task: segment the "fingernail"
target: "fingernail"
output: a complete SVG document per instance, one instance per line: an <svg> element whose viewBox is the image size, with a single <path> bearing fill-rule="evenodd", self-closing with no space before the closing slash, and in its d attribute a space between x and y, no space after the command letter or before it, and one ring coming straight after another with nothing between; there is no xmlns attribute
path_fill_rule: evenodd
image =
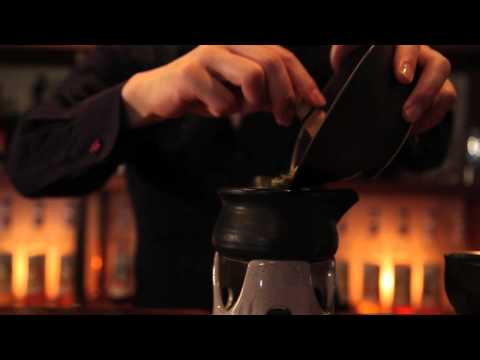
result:
<svg viewBox="0 0 480 360"><path fill-rule="evenodd" d="M416 105L412 105L410 106L405 108L404 111L404 117L407 122L413 123L417 121L421 116L423 112L422 108L420 106Z"/></svg>
<svg viewBox="0 0 480 360"><path fill-rule="evenodd" d="M407 62L404 62L401 68L401 74L404 79L409 83L413 81L413 74L411 65Z"/></svg>
<svg viewBox="0 0 480 360"><path fill-rule="evenodd" d="M316 89L312 92L311 97L311 99L315 106L322 107L326 105L326 100L324 96L322 95L318 89Z"/></svg>

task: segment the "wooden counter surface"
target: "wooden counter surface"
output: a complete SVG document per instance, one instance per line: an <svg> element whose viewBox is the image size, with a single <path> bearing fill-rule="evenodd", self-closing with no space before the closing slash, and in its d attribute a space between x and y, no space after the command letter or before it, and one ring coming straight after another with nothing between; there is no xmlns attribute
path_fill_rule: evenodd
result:
<svg viewBox="0 0 480 360"><path fill-rule="evenodd" d="M19 315L32 316L67 316L71 315L90 316L113 316L118 315L141 316L203 316L210 315L210 311L195 309L144 309L122 308L83 308L61 309L48 309L50 308L32 309L5 308L0 310L0 316L7 316L11 315L15 316Z"/></svg>

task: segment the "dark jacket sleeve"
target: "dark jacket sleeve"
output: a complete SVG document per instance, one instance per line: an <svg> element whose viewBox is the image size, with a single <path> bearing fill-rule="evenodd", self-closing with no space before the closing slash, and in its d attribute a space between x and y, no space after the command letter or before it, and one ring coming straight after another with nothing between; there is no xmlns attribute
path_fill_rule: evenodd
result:
<svg viewBox="0 0 480 360"><path fill-rule="evenodd" d="M152 47L103 46L97 48L87 60L78 65L57 90L52 98L38 108L31 111L20 121L14 134L9 153L8 170L10 178L20 193L28 197L47 196L73 196L82 195L95 190L107 181L128 151L129 133L123 104L121 98L121 90L124 83L131 75L152 66L154 56Z"/></svg>

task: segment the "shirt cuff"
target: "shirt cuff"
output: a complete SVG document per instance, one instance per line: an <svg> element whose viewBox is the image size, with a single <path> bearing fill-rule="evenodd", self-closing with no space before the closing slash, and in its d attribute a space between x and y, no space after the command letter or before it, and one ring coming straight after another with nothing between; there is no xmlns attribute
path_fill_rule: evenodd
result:
<svg viewBox="0 0 480 360"><path fill-rule="evenodd" d="M121 94L124 83L121 83L98 94L86 100L73 110L71 117L75 123L72 130L75 136L72 139L72 143L69 149L68 158L72 165L74 164L75 169L71 169L72 174L90 171L91 168L101 164L113 162L121 162L122 157L124 140L129 129L126 111Z"/></svg>

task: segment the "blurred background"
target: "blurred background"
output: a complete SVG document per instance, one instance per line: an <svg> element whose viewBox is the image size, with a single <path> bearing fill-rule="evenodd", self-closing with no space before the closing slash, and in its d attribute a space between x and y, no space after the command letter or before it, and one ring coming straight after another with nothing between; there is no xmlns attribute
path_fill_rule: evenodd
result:
<svg viewBox="0 0 480 360"><path fill-rule="evenodd" d="M135 290L134 261L136 245L135 224L122 167L103 189L82 199L52 199L26 200L15 192L5 172L5 160L12 132L19 117L46 97L66 75L74 64L83 60L95 47L90 45L62 46L0 46L0 312L18 312L40 309L44 311L72 311L76 309L132 309L131 300ZM443 281L444 255L450 252L480 249L480 226L475 222L480 214L480 189L477 169L480 163L480 100L480 46L466 46L444 45L435 47L449 57L453 66L453 81L457 88L459 100L453 114L453 129L447 159L441 166L420 175L405 171L372 183L355 183L355 189L359 191L361 200L345 217L339 226L340 246L337 256L338 312L348 313L443 314L453 313L445 294Z"/></svg>

